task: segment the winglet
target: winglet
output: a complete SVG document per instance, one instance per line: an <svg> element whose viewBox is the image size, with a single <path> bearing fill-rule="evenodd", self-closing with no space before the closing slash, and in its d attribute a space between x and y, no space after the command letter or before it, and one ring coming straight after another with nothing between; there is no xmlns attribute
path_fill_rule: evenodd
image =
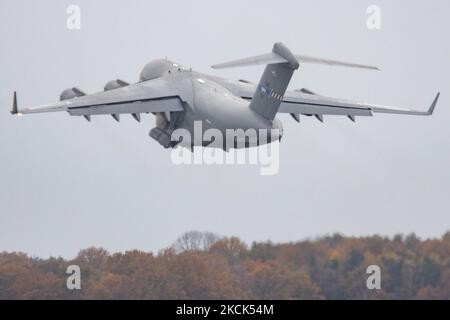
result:
<svg viewBox="0 0 450 320"><path fill-rule="evenodd" d="M428 115L432 115L434 111L440 96L440 92L438 92L435 98L428 111L427 112Z"/></svg>
<svg viewBox="0 0 450 320"><path fill-rule="evenodd" d="M13 101L12 110L10 111L12 115L17 115L19 114L18 110L17 99L17 94L14 90Z"/></svg>

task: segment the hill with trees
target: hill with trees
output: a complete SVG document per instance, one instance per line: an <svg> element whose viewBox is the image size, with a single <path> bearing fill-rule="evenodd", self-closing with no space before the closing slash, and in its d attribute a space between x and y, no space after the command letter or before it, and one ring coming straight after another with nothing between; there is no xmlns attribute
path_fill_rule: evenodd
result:
<svg viewBox="0 0 450 320"><path fill-rule="evenodd" d="M112 254L101 248L90 248L81 250L76 258L69 260L58 258L41 259L28 256L22 253L0 253L0 299L450 299L450 231L439 239L422 240L413 234L406 236L398 235L392 238L378 236L362 237L345 237L337 234L316 239L284 244L275 244L270 242L254 243L249 246L236 237L220 237L213 234L193 231L183 235L170 247L155 254L135 250ZM66 270L69 265L78 265L81 270L81 290L68 290L66 284L67 277ZM369 290L365 284L369 275L366 271L369 265L378 265L381 270L381 290Z"/></svg>

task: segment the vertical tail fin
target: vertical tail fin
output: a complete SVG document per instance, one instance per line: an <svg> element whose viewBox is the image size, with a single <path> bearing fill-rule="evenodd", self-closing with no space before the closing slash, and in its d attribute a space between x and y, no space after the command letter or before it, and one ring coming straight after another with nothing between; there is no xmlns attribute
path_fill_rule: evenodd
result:
<svg viewBox="0 0 450 320"><path fill-rule="evenodd" d="M250 105L250 108L264 117L271 120L275 117L284 94L294 71L299 68L299 63L309 63L358 68L366 69L379 70L377 67L314 57L301 55L295 55L290 52L288 48L281 43L276 43L273 49L270 53L232 61L224 63L213 65L212 68L216 69L245 66L266 64L267 66L256 92Z"/></svg>
<svg viewBox="0 0 450 320"><path fill-rule="evenodd" d="M249 107L254 111L263 117L269 120L273 120L278 111L278 110L293 74L299 67L299 63L293 54L281 43L275 43L272 53L281 57L283 61L271 64L267 64L266 68L260 81Z"/></svg>

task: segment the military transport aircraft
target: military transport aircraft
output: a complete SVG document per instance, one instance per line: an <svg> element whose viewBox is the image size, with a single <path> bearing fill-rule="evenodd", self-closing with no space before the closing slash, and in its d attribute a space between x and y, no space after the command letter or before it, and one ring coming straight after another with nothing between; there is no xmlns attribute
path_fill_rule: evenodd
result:
<svg viewBox="0 0 450 320"><path fill-rule="evenodd" d="M108 82L101 93L87 94L75 87L64 90L60 96L60 102L43 106L18 109L16 92L14 96L12 114L18 115L47 112L65 111L74 116L82 116L90 122L93 115L109 115L119 122L121 115L129 114L139 122L142 114L151 113L156 116L156 126L150 132L150 136L166 148L173 148L183 141L172 141L171 137L174 130L181 128L186 130L194 136L194 122L201 121L203 130L218 129L225 136L226 129L251 129L276 131L260 144L281 140L283 133L282 123L275 117L281 113L290 114L298 123L301 115L315 117L323 123L324 116L331 115L345 116L353 121L360 116L371 116L375 113L384 113L410 115L432 115L439 97L439 92L427 111L417 111L401 108L388 107L325 97L306 89L286 91L293 74L302 63L311 63L367 69L379 70L375 67L293 54L283 43L276 43L270 53L212 66L214 69L253 65L267 65L258 85L244 80L230 80L196 72L177 63L164 59L152 61L142 69L139 83L131 84L119 79ZM214 145L212 141L193 140L189 142L191 148L195 145L225 148L224 144Z"/></svg>

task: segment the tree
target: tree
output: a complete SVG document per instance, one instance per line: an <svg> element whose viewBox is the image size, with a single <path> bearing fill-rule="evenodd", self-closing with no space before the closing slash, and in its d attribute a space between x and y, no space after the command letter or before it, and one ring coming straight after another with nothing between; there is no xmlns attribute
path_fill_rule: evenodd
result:
<svg viewBox="0 0 450 320"><path fill-rule="evenodd" d="M94 268L99 268L99 269L103 268L107 261L109 257L109 252L102 248L89 247L91 248L81 250L75 260L76 263L88 265Z"/></svg>
<svg viewBox="0 0 450 320"><path fill-rule="evenodd" d="M243 258L247 251L247 247L239 238L235 237L227 238L217 241L210 247L209 252L218 254L226 258L230 263L234 263L238 261Z"/></svg>
<svg viewBox="0 0 450 320"><path fill-rule="evenodd" d="M136 250L111 255L103 248L89 248L81 251L75 259L67 261L61 258L40 259L21 253L0 253L0 299L307 299L450 299L450 232L439 239L420 240L416 235L388 237L345 237L340 235L285 244L253 243L250 249L238 237L222 238L210 233L188 232L178 239L173 246L154 254ZM66 286L66 267L71 264L80 265L82 272L82 290L69 291ZM367 275L366 267L374 264L379 265L382 271L382 289L370 291L366 286Z"/></svg>
<svg viewBox="0 0 450 320"><path fill-rule="evenodd" d="M220 237L214 233L206 232L194 231L190 231L185 233L175 241L175 242L172 246L177 252L190 251L205 251L209 249L214 243L220 239Z"/></svg>

